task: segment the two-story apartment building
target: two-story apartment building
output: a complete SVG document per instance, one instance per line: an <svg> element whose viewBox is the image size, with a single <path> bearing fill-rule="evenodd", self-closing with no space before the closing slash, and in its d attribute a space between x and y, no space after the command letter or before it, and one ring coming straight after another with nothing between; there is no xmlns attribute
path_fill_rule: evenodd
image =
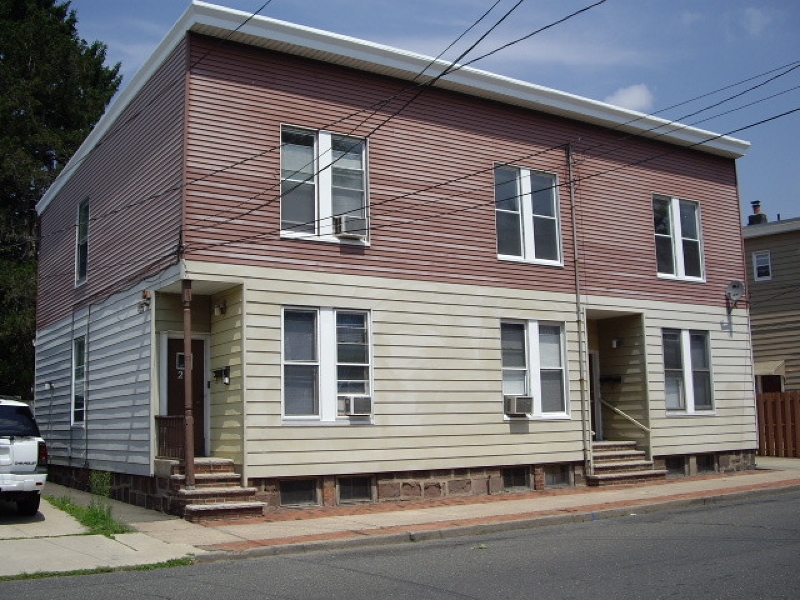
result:
<svg viewBox="0 0 800 600"><path fill-rule="evenodd" d="M100 122L38 206L41 221L36 396L56 480L80 479L89 470L111 471L118 497L173 510L162 488L176 458L191 470L216 459L231 461L239 482L271 505L388 500L502 492L522 488L615 481L598 458L610 454L601 441L630 441L638 450L626 462L691 472L696 468L748 468L757 445L747 308L725 306L729 282L744 279L735 162L748 143L475 69L462 67L429 84L448 64L394 48L259 17L199 2L192 4Z"/></svg>
<svg viewBox="0 0 800 600"><path fill-rule="evenodd" d="M800 296L800 218L771 221L761 211L760 202L754 202L754 211L743 231L746 260L756 386L759 392L776 392L800 390Z"/></svg>

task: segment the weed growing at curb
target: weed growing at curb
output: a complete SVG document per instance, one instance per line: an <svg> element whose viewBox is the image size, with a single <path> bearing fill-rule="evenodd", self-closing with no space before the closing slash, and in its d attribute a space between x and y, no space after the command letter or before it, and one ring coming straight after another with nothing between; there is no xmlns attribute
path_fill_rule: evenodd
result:
<svg viewBox="0 0 800 600"><path fill-rule="evenodd" d="M133 531L130 527L113 519L111 515L111 507L105 503L92 501L89 507L77 505L67 495L57 498L50 496L44 497L52 505L73 517L81 524L89 529L88 535L103 535L107 537L111 537L116 534L129 533Z"/></svg>

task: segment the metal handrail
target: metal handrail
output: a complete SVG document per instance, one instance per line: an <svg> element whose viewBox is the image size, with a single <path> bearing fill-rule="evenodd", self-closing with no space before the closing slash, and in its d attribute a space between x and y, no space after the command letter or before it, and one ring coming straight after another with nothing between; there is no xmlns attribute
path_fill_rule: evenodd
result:
<svg viewBox="0 0 800 600"><path fill-rule="evenodd" d="M605 406L620 416L626 419L645 432L650 433L650 428L649 428L638 421L618 408L612 405L608 402L606 400L600 399L601 404Z"/></svg>

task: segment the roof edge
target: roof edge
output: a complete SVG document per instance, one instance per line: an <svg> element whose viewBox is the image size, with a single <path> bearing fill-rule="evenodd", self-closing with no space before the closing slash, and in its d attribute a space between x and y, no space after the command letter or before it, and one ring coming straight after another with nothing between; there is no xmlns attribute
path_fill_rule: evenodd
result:
<svg viewBox="0 0 800 600"><path fill-rule="evenodd" d="M115 99L36 206L38 214L42 214L57 193L71 177L77 165L87 157L150 78L190 31L227 38L239 42L301 55L309 51L334 64L345 64L367 71L386 73L405 79L415 78L424 68L430 77L435 77L451 66L449 62L430 58L423 55L322 30L259 16L253 17L250 13L194 0L165 36L122 92ZM748 142L560 91L470 67L460 67L435 83L438 87L614 129L733 159L743 156L750 146Z"/></svg>

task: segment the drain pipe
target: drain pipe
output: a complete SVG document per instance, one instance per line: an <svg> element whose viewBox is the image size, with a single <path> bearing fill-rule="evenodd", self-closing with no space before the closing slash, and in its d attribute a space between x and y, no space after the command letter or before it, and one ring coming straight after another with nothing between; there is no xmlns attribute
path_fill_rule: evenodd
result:
<svg viewBox="0 0 800 600"><path fill-rule="evenodd" d="M574 158L571 144L566 144L566 153L569 181L569 187L573 241L576 306L576 317L578 330L579 348L580 392L582 419L581 417L584 463L584 476L593 475L593 459L591 449L590 407L588 397L586 368L587 356L587 337L585 329L585 318L584 309L581 297L581 263L579 253L578 228L577 224L575 182L573 171Z"/></svg>

